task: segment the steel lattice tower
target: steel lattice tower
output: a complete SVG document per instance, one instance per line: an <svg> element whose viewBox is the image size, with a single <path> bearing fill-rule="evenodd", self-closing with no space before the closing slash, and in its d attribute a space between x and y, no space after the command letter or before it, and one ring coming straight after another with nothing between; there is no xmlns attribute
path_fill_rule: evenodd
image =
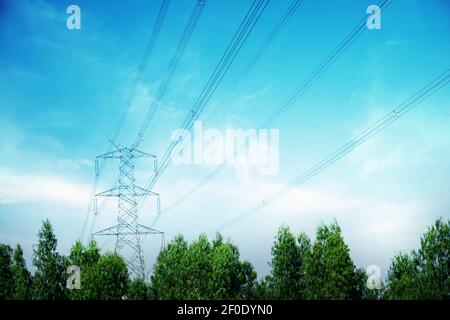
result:
<svg viewBox="0 0 450 320"><path fill-rule="evenodd" d="M121 253L133 275L139 278L145 279L145 265L141 243L141 236L148 234L157 234L161 235L164 242L164 233L155 229L139 224L137 206L138 200L146 196L153 196L157 197L157 214L160 214L160 200L158 194L135 185L134 164L134 159L148 157L153 159L154 163L154 173L157 169L157 164L155 156L138 150L133 147L123 147L116 146L116 150L104 154L97 157L96 162L96 171L97 171L99 159L119 159L119 170L118 185L110 189L95 195L94 210L94 214L97 215L97 197L118 197L118 209L117 224L111 227L95 232L92 236L97 235L116 236L115 253Z"/></svg>

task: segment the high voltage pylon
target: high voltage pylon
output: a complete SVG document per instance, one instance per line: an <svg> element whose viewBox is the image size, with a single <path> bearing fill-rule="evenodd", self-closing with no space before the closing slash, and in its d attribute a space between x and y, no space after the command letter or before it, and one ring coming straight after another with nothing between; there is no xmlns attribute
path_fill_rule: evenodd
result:
<svg viewBox="0 0 450 320"><path fill-rule="evenodd" d="M150 190L139 187L134 184L134 171L133 158L152 157L155 162L154 176L157 173L156 158L152 155L147 154L136 149L143 140L149 128L150 123L163 98L177 67L206 4L206 0L197 0L173 56L157 91L155 100L149 108L134 144L129 148L116 146L117 150L98 156L96 163L96 172L93 191L95 189L99 176L104 167L105 160L111 158L120 158L118 186L95 195L93 200L94 212L90 231L91 235L116 235L116 252L121 251L131 271L139 277L145 277L145 266L141 246L141 235L148 234L161 234L164 243L164 233L155 229L141 225L138 221L138 211L137 204L142 205L142 200L149 195L157 196L158 216L160 212L159 195ZM103 201L97 208L97 197L111 197L118 197L118 225L94 233L92 233L99 210L101 211L107 201ZM170 0L164 0L152 36L151 49L156 38L168 7ZM139 75L136 79L128 105L128 109L136 92L136 88L142 76L151 48L145 54L139 71ZM126 115L126 112L119 122L119 126L115 132L112 144L116 141ZM123 253L127 249L134 254L128 260ZM86 221L82 232L83 236L87 221ZM270 1L268 0L253 0L257 1ZM91 207L87 208L90 213Z"/></svg>
<svg viewBox="0 0 450 320"><path fill-rule="evenodd" d="M96 161L96 174L98 174L98 159L119 159L119 174L118 185L112 188L95 195L94 206L94 214L98 215L97 206L97 197L118 197L118 207L117 224L111 227L93 233L92 236L98 235L111 236L116 236L115 252L122 255L130 270L135 277L145 279L145 265L141 241L141 236L149 234L154 234L161 235L164 246L164 233L155 229L145 226L139 223L137 208L137 200L143 197L150 196L155 196L157 205L157 213L160 214L160 201L159 194L135 185L134 164L134 160L138 158L152 158L154 163L154 170L156 173L157 167L157 161L155 156L138 150L134 146L128 147L119 146L115 145L116 150L97 156Z"/></svg>
<svg viewBox="0 0 450 320"><path fill-rule="evenodd" d="M123 127L124 122L127 117L135 98L143 78L149 58L153 50L155 44L159 36L161 28L165 19L171 0L163 0L160 7L151 35L149 39L143 56L136 73L126 101L126 106L123 111L116 126L111 141L116 142ZM80 240L84 238L90 215L93 210L94 199L100 173L103 171L105 162L101 161L99 165L98 165L91 192L88 206L80 237ZM91 227L96 223L93 220ZM114 150L109 148L107 151ZM88 234L92 234L92 231Z"/></svg>

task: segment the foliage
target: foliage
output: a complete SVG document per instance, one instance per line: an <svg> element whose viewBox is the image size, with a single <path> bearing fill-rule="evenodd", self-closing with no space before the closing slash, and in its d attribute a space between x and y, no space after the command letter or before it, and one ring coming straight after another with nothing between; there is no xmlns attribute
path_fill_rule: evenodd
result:
<svg viewBox="0 0 450 320"><path fill-rule="evenodd" d="M13 253L13 258L11 270L12 272L12 283L13 287L12 294L11 298L15 300L25 300L30 299L31 295L31 283L32 279L31 274L28 270L23 256L23 251L20 245L17 245Z"/></svg>
<svg viewBox="0 0 450 320"><path fill-rule="evenodd" d="M416 263L413 257L407 254L400 253L394 257L393 261L389 270L387 282L389 287L386 293L386 298L390 299L405 300L415 299L419 298L418 293L416 288L419 283L418 278L419 275Z"/></svg>
<svg viewBox="0 0 450 320"><path fill-rule="evenodd" d="M13 289L11 280L12 278L12 272L11 268L12 262L11 256L12 254L12 250L10 246L4 244L0 244L0 300L5 300L10 298Z"/></svg>
<svg viewBox="0 0 450 320"><path fill-rule="evenodd" d="M385 298L390 299L450 299L450 219L445 222L441 219L438 219L433 226L430 227L421 239L421 248L417 251L413 251L409 254L400 253L394 257L388 275L387 288Z"/></svg>
<svg viewBox="0 0 450 320"><path fill-rule="evenodd" d="M427 299L450 299L450 220L444 221L440 218L425 234L421 239L421 246L418 252L418 261L420 273L419 277L421 293L420 298Z"/></svg>
<svg viewBox="0 0 450 320"><path fill-rule="evenodd" d="M73 245L67 257L59 255L57 251L57 241L49 220L44 222L38 234L38 242L33 251L33 263L37 270L33 276L27 269L21 245L17 245L14 251L8 244L0 244L0 300L11 299L23 300L30 299L54 300L59 299L101 300L118 299L143 300L154 299L395 299L399 300L416 299L450 299L450 220L438 219L422 236L419 249L410 253L400 253L394 256L385 282L380 289L369 289L366 284L368 277L364 269L356 269L350 255L350 250L344 241L340 227L336 223L318 226L313 243L304 232L295 236L287 226L280 227L273 243L270 274L257 281L253 266L249 262L241 260L238 248L218 235L211 242L204 234L190 244L180 235L176 237L160 253L154 266L150 284L141 279L130 280L126 264L121 256L111 253L102 253L94 241L85 245L79 240ZM66 289L67 268L70 264L80 267L81 289Z"/></svg>
<svg viewBox="0 0 450 320"><path fill-rule="evenodd" d="M198 240L189 245L182 236L177 236L160 254L154 267L151 284L151 290L153 298L160 299L241 299L250 298L255 283L256 275L250 263L239 261L239 252L237 247L228 242L224 242L219 234L211 244L205 235L201 235Z"/></svg>
<svg viewBox="0 0 450 320"><path fill-rule="evenodd" d="M94 300L116 300L125 299L128 288L128 282L129 280L127 267L122 257L116 254L110 253L106 253L100 257L97 263L86 274L85 282L81 286L85 288L85 299Z"/></svg>
<svg viewBox="0 0 450 320"><path fill-rule="evenodd" d="M306 297L309 299L356 299L361 297L358 288L358 278L356 270L350 256L350 251L343 239L340 227L336 223L329 225L322 225L318 227L316 234L316 239L312 247L311 253L306 263L305 268Z"/></svg>
<svg viewBox="0 0 450 320"><path fill-rule="evenodd" d="M33 259L33 263L37 269L32 281L32 299L37 300L59 300L64 298L65 277L64 259L56 251L57 241L50 222L48 220L44 221L41 229L38 234L38 245L34 248Z"/></svg>
<svg viewBox="0 0 450 320"><path fill-rule="evenodd" d="M272 280L270 275L267 275L257 282L254 288L252 298L256 299L257 300L262 300L273 299L273 294L271 290L270 289L269 284Z"/></svg>
<svg viewBox="0 0 450 320"><path fill-rule="evenodd" d="M74 265L80 267L80 282L81 288L69 290L67 295L69 299L77 300L88 299L91 297L96 295L95 289L92 293L92 286L89 285L90 278L94 277L93 276L94 268L97 264L100 258L100 250L97 246L96 242L92 241L86 246L83 245L81 241L77 241L72 247L69 254L68 259L68 265Z"/></svg>
<svg viewBox="0 0 450 320"><path fill-rule="evenodd" d="M127 299L130 300L148 300L149 296L149 290L148 286L143 279L138 278L131 281L128 288Z"/></svg>
<svg viewBox="0 0 450 320"><path fill-rule="evenodd" d="M301 299L305 297L305 265L310 253L310 241L307 235L303 233L296 239L288 227L281 227L278 231L277 236L272 248L271 275L266 278L267 286L267 294L262 294L275 299Z"/></svg>

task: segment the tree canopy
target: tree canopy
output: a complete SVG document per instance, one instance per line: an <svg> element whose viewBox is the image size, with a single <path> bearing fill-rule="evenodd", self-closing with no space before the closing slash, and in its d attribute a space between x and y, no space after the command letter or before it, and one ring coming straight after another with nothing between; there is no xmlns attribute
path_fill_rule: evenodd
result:
<svg viewBox="0 0 450 320"><path fill-rule="evenodd" d="M224 242L220 234L211 243L204 234L190 245L181 235L175 238L160 254L154 267L150 288L153 298L160 299L237 299L250 297L256 279L256 275L251 264L245 261L241 261L237 247L228 242Z"/></svg>
<svg viewBox="0 0 450 320"><path fill-rule="evenodd" d="M285 299L302 299L306 297L305 286L305 266L311 252L311 245L310 240L306 234L302 233L296 238L292 233L288 227L284 226L279 229L272 248L271 273L265 280L264 278L266 294L259 292L259 295L263 294L262 298ZM265 290L261 288L258 290Z"/></svg>
<svg viewBox="0 0 450 320"><path fill-rule="evenodd" d="M368 277L364 268L357 268L352 260L350 250L344 240L341 229L336 222L318 226L313 240L304 232L294 234L288 226L280 226L272 244L269 274L259 280L251 263L241 259L238 247L229 241L225 241L219 233L212 241L203 234L190 243L181 235L177 236L159 253L149 282L144 279L132 278L128 271L125 261L120 255L110 252L102 252L94 240L84 245L81 241L75 242L66 257L57 253L57 239L49 220L44 221L38 233L38 240L33 249L34 275L27 269L21 245L17 245L14 249L9 245L0 243L0 300L10 299L23 300L29 299L44 300L70 299L83 300L101 300L122 299L137 300L160 299L393 299L397 300L414 299L450 299L450 220L437 219L421 238L420 248L409 253L400 253L394 256L385 281L381 283L381 288L369 288L366 284ZM79 287L68 286L72 275L68 272L72 266L79 271Z"/></svg>
<svg viewBox="0 0 450 320"><path fill-rule="evenodd" d="M311 253L306 265L305 277L306 287L306 297L309 299L349 299L361 297L358 291L358 279L355 267L350 255L350 251L343 238L340 227L335 223L330 225L322 225L318 227L316 234L316 239L311 249Z"/></svg>
<svg viewBox="0 0 450 320"><path fill-rule="evenodd" d="M57 250L57 240L50 223L47 219L43 224L38 234L38 244L35 246L33 254L33 264L37 269L34 275L32 285L32 299L37 300L58 300L64 298L65 276L64 264L63 257L58 254Z"/></svg>
<svg viewBox="0 0 450 320"><path fill-rule="evenodd" d="M81 285L80 289L69 290L71 299L98 300L121 299L125 297L128 289L129 277L127 267L122 257L111 253L106 253L102 255L95 241L91 241L86 247L81 242L77 241L71 250L69 255L68 260L71 265L77 265L80 269L80 278Z"/></svg>
<svg viewBox="0 0 450 320"><path fill-rule="evenodd" d="M450 219L446 222L442 219L438 219L427 231L421 238L421 246L417 251L413 251L409 254L404 253L400 253L393 258L391 266L388 273L387 286L385 297L389 299L450 299Z"/></svg>
<svg viewBox="0 0 450 320"><path fill-rule="evenodd" d="M11 264L12 266L12 248L8 245L0 244L0 300L5 300L11 298L11 293L13 288L12 285L13 285L11 281L12 277Z"/></svg>
<svg viewBox="0 0 450 320"><path fill-rule="evenodd" d="M21 246L17 245L13 252L13 257L11 269L12 277L12 286L13 286L11 294L13 300L26 300L31 298L31 291L30 289L32 281L31 273L27 269L25 260L23 256L23 251Z"/></svg>

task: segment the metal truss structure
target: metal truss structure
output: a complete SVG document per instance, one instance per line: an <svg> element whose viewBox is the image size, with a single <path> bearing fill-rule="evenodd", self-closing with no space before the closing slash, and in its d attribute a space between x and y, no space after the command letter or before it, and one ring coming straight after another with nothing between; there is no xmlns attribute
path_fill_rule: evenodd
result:
<svg viewBox="0 0 450 320"><path fill-rule="evenodd" d="M98 159L119 159L119 170L118 185L110 189L95 195L94 206L94 214L98 215L97 206L97 197L118 197L118 209L117 224L111 227L93 233L92 236L116 236L115 252L121 254L125 260L131 273L136 277L145 279L145 265L141 241L144 234L161 235L164 244L164 233L155 229L145 226L139 223L137 207L138 200L148 196L155 196L157 203L157 213L160 214L160 201L159 194L153 192L135 185L134 160L138 158L152 158L154 162L154 172L157 172L157 162L155 156L138 150L133 146L129 147L124 147L115 145L116 150L101 155L96 158L96 173L98 166Z"/></svg>

